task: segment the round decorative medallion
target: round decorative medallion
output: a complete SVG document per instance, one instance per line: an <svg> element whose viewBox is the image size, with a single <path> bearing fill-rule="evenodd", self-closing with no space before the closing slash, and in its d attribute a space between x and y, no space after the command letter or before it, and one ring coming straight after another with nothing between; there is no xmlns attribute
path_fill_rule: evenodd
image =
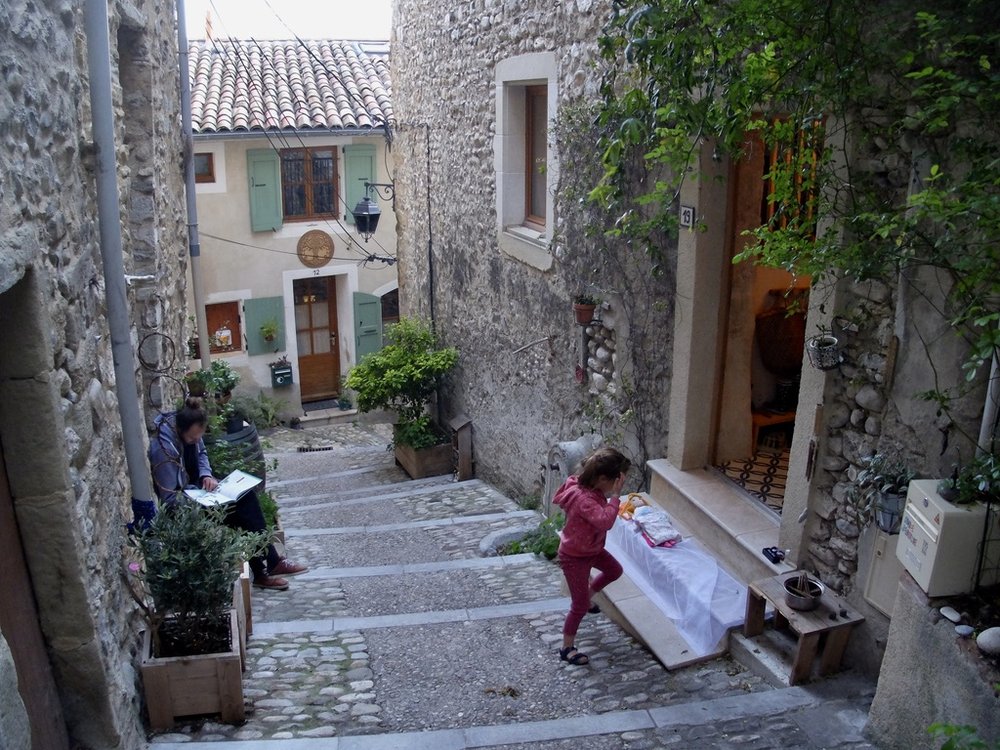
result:
<svg viewBox="0 0 1000 750"><path fill-rule="evenodd" d="M333 255L334 244L330 235L320 230L308 230L299 240L297 246L297 254L300 261L306 266L312 268L318 268L327 264Z"/></svg>

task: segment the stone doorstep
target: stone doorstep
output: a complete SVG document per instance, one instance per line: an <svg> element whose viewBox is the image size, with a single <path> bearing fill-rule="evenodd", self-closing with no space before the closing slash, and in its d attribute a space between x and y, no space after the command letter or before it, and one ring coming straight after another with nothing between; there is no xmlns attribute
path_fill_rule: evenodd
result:
<svg viewBox="0 0 1000 750"><path fill-rule="evenodd" d="M788 563L773 564L762 555L762 548L778 545L779 519L739 494L726 479L709 470L680 471L663 458L648 462L652 472L651 492L645 496L648 502L665 510L685 537L693 537L708 551L740 582L744 584L795 569Z"/></svg>
<svg viewBox="0 0 1000 750"><path fill-rule="evenodd" d="M305 414L299 418L299 424L312 427L355 422L358 416L358 409L343 410L337 409L328 409L306 410Z"/></svg>

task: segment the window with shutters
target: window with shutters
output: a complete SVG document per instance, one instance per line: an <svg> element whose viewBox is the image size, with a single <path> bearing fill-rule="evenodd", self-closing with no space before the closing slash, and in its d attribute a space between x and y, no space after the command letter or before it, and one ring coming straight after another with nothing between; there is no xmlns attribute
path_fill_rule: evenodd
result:
<svg viewBox="0 0 1000 750"><path fill-rule="evenodd" d="M242 350L242 333L239 306L239 301L233 301L206 305L207 328L210 340L210 353L224 353Z"/></svg>
<svg viewBox="0 0 1000 750"><path fill-rule="evenodd" d="M280 151L281 171L281 193L284 219L290 221L304 221L319 218L335 218L339 211L336 150L332 147L288 149Z"/></svg>

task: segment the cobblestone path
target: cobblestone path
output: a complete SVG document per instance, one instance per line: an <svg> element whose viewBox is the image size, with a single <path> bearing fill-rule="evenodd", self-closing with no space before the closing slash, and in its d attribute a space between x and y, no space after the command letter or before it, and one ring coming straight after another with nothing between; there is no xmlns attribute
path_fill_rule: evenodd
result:
<svg viewBox="0 0 1000 750"><path fill-rule="evenodd" d="M586 616L576 643L592 658L589 666L573 667L557 659L565 608L558 566L534 555L484 556L481 545L489 534L536 525L542 519L481 481L456 482L446 476L411 482L391 459L389 426L338 425L304 430L279 430L266 437L267 456L278 462L267 483L278 499L289 558L311 566L286 592L253 591L253 625L244 680L248 721L238 728L205 718L178 722L174 730L150 737L156 750L220 743L231 750L367 750L482 748L578 750L681 748L870 748L861 735L872 688L849 677L828 680L813 688L774 688L727 657L671 672L603 614Z"/></svg>

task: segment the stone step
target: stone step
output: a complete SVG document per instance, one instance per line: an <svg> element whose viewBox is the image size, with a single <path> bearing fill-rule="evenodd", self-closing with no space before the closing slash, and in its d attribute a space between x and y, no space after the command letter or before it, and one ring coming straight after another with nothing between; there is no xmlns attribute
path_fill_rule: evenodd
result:
<svg viewBox="0 0 1000 750"><path fill-rule="evenodd" d="M763 556L761 549L778 545L779 520L770 512L745 498L724 478L710 470L680 471L663 458L648 462L652 475L649 497L667 512L686 536L695 538L710 552L743 584L793 570L788 563L773 564Z"/></svg>

